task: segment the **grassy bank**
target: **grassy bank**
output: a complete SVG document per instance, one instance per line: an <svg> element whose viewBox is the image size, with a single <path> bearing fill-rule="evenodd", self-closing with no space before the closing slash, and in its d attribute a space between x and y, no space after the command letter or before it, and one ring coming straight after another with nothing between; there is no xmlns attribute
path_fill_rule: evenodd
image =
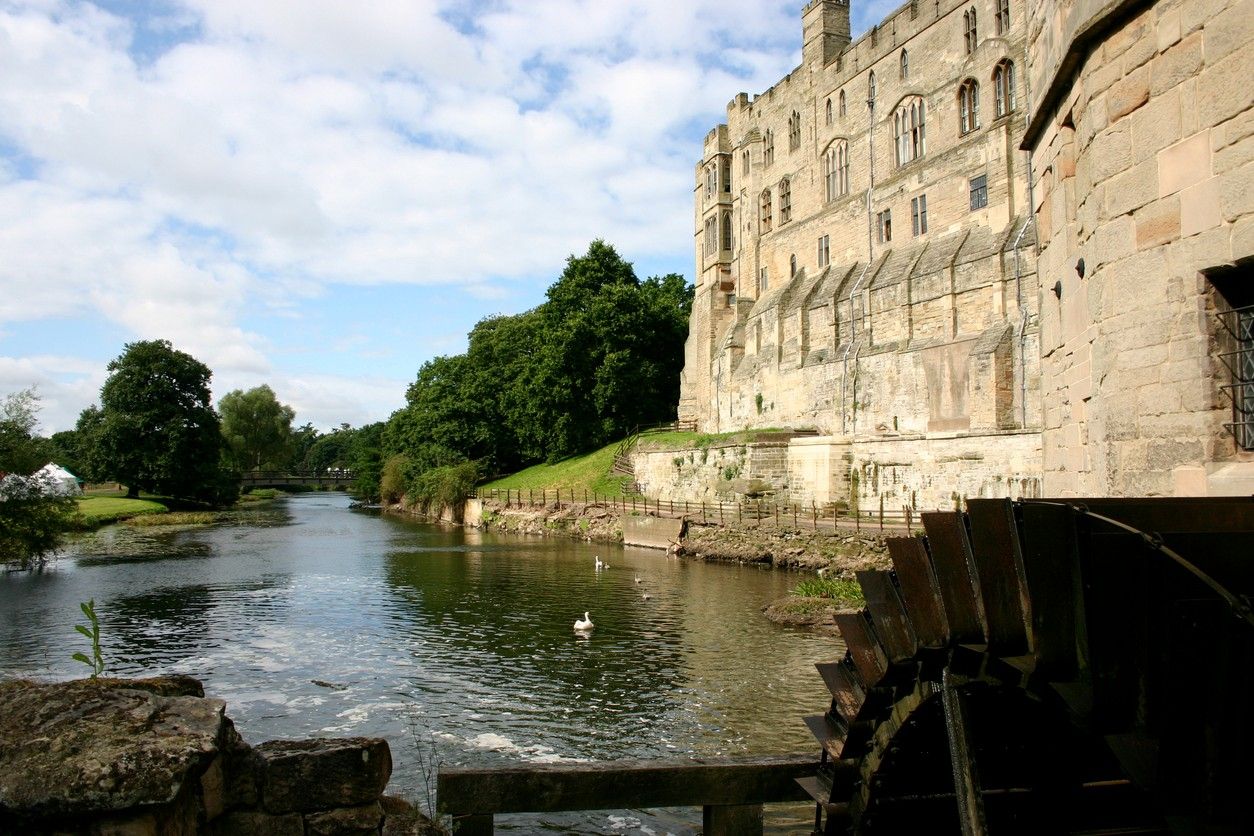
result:
<svg viewBox="0 0 1254 836"><path fill-rule="evenodd" d="M97 495L77 498L77 510L81 528L93 528L143 515L164 513L168 511L167 506L161 502L149 499L131 499L123 497Z"/></svg>
<svg viewBox="0 0 1254 836"><path fill-rule="evenodd" d="M581 456L576 456L551 464L539 464L510 475L479 486L480 491L501 490L574 490L578 496L584 491L606 496L618 497L629 496L625 491L626 477L610 474L618 442Z"/></svg>

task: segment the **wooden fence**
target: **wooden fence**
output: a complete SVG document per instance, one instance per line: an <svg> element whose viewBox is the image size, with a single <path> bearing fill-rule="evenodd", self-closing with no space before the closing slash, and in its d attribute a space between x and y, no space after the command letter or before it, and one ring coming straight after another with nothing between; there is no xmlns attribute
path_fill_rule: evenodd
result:
<svg viewBox="0 0 1254 836"><path fill-rule="evenodd" d="M652 499L638 496L615 496L574 489L516 489L498 490L476 490L470 496L496 502L508 508L552 508L602 506L621 513L633 513L686 519L704 524L730 525L763 524L813 530L891 531L897 533L911 530L918 524L918 512L910 507L886 508L882 499L875 510L850 509L831 504L778 503L759 498L740 501L696 502Z"/></svg>

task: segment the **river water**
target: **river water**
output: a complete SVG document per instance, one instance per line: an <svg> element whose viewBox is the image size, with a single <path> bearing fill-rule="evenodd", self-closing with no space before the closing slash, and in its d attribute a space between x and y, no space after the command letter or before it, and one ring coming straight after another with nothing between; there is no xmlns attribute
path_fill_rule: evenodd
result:
<svg viewBox="0 0 1254 836"><path fill-rule="evenodd" d="M841 653L834 637L768 623L759 608L796 585L798 575L746 566L709 565L669 558L660 551L446 528L352 510L343 494L304 494L240 514L234 522L179 531L113 526L77 539L46 571L0 575L0 677L74 678L86 672L70 655L90 648L73 626L84 621L78 603L95 598L108 674L126 676L185 673L203 680L208 695L222 698L245 740L358 735L387 737L396 763L389 791L427 805L426 764L487 765L818 751L800 718L821 711L831 699L812 665ZM690 834L700 827L699 809L498 816L497 828L517 832ZM803 830L811 811L802 805L768 806L769 830ZM586 637L571 628L586 609L596 626ZM596 571L597 555L610 567Z"/></svg>

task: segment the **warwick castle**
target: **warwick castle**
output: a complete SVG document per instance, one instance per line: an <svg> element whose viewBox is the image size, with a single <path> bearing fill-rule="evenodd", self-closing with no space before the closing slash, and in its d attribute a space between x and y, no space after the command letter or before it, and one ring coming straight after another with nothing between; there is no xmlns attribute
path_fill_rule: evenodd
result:
<svg viewBox="0 0 1254 836"><path fill-rule="evenodd" d="M802 11L803 63L764 93L731 99L726 122L709 131L695 177L694 216L697 285L681 385L680 417L707 433L766 427L802 431L780 446L767 480L788 501L935 508L984 497L1254 494L1254 47L1254 0L915 0L853 42L846 0L812 0Z"/></svg>

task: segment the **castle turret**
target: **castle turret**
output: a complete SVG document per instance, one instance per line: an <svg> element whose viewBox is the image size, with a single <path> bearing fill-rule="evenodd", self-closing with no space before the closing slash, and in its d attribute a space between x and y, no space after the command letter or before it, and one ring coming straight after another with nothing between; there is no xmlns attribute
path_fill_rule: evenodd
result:
<svg viewBox="0 0 1254 836"><path fill-rule="evenodd" d="M810 66L817 63L820 67L832 63L851 43L850 10L848 0L813 0L803 10L803 65Z"/></svg>

